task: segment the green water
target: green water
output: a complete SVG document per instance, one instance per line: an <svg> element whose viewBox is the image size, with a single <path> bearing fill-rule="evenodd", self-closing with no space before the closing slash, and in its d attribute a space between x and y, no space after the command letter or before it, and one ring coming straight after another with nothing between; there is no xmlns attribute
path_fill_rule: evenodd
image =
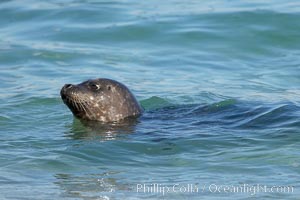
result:
<svg viewBox="0 0 300 200"><path fill-rule="evenodd" d="M298 199L300 194L300 138L299 134L300 120L300 3L296 0L237 1L223 0L186 1L172 0L168 1L90 0L43 1L31 0L2 0L0 4L0 199L146 199ZM135 124L119 125L88 126L75 119L60 99L59 92L64 83L79 83L87 79L98 77L110 78L121 82L129 87L146 110L144 114ZM188 184L199 190L187 191ZM245 186L246 190L232 191ZM160 190L150 189L156 184ZM162 188L171 190L162 194Z"/></svg>

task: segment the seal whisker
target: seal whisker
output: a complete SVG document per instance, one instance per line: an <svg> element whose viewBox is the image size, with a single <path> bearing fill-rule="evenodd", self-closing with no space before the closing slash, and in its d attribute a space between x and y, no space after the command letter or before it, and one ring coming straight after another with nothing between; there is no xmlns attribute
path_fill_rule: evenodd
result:
<svg viewBox="0 0 300 200"><path fill-rule="evenodd" d="M80 110L77 103L76 102L72 102L73 104L77 109L78 110Z"/></svg>
<svg viewBox="0 0 300 200"><path fill-rule="evenodd" d="M77 106L76 106L74 101L68 97L66 97L66 101L69 105L70 103L72 107L78 109Z"/></svg>
<svg viewBox="0 0 300 200"><path fill-rule="evenodd" d="M77 109L78 110L80 111L80 109L77 102L73 101L72 102L73 104Z"/></svg>
<svg viewBox="0 0 300 200"><path fill-rule="evenodd" d="M89 114L85 106L81 103L79 103L79 104L83 110L84 110L86 114Z"/></svg>
<svg viewBox="0 0 300 200"><path fill-rule="evenodd" d="M90 115L93 116L94 120L95 119L95 115L90 109L87 103L86 102L82 102L82 106L88 111L89 111Z"/></svg>
<svg viewBox="0 0 300 200"><path fill-rule="evenodd" d="M92 115L93 114L90 110L86 109L89 107L86 107L85 102L81 100L77 99L76 99L78 103L78 104L83 111L88 115Z"/></svg>
<svg viewBox="0 0 300 200"><path fill-rule="evenodd" d="M77 100L77 97L75 95L73 102L76 106L76 107L80 112L81 110L79 104Z"/></svg>
<svg viewBox="0 0 300 200"><path fill-rule="evenodd" d="M72 105L75 109L76 107L74 103L74 101L70 100L69 101Z"/></svg>

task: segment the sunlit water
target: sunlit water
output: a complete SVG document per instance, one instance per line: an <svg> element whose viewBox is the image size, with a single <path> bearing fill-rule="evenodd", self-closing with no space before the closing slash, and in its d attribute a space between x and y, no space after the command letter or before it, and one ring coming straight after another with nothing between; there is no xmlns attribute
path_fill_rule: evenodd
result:
<svg viewBox="0 0 300 200"><path fill-rule="evenodd" d="M298 0L234 1L226 0L185 1L173 0L169 1L89 0L46 1L28 0L16 1L2 0L0 7L0 199L188 199L295 199L300 197L300 45L300 4ZM129 87L146 110L145 114L134 123L127 125L105 125L97 127L84 125L74 118L59 97L60 88L66 83L78 83L90 78L109 77L119 81ZM225 187L245 185L249 188L258 184L269 189L273 186L293 186L293 192L255 191L224 192ZM150 189L151 184L172 188L175 184L175 190L164 194ZM187 187L189 183L200 189L196 192L179 191L179 187ZM149 187L146 192L137 188L144 184Z"/></svg>

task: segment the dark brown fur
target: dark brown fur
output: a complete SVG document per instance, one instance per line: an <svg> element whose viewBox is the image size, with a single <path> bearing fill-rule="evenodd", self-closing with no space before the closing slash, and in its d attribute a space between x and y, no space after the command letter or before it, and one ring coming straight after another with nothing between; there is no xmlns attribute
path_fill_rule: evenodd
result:
<svg viewBox="0 0 300 200"><path fill-rule="evenodd" d="M77 85L67 84L61 89L61 96L64 102L69 108L76 117L80 119L87 120L107 122L112 122L121 120L130 117L137 117L142 114L143 110L134 96L126 86L116 81L110 79L98 78L100 79L89 80L81 83Z"/></svg>

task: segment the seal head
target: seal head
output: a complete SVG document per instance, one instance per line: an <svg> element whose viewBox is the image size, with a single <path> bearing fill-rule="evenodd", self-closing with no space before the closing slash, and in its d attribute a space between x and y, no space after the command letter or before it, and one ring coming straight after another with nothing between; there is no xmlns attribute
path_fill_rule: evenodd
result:
<svg viewBox="0 0 300 200"><path fill-rule="evenodd" d="M74 115L76 117L83 120L99 121L104 122L112 122L119 121L126 118L131 117L137 117L142 114L143 110L138 102L134 96L126 86L116 81L110 79L98 78L100 79L89 80L81 83L77 85L67 84L63 86L60 93L63 101L67 105Z"/></svg>

